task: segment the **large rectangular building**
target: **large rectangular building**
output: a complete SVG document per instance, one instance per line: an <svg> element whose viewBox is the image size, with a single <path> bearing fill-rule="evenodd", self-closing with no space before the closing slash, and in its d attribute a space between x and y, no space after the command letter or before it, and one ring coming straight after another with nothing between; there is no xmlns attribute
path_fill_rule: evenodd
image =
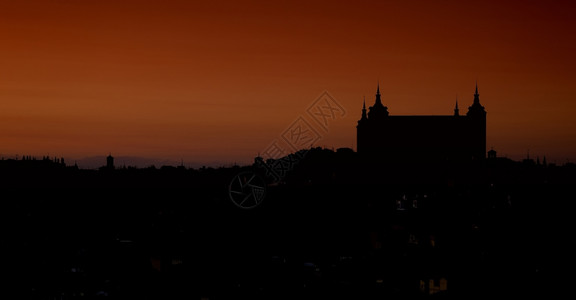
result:
<svg viewBox="0 0 576 300"><path fill-rule="evenodd" d="M457 102L453 115L425 116L390 116L387 107L382 104L379 88L377 90L375 103L367 112L365 102L362 111L362 116L357 125L357 152L363 156L383 161L403 163L408 162L463 162L484 160L486 152L486 112L479 100L477 85L473 102L465 115L460 115Z"/></svg>

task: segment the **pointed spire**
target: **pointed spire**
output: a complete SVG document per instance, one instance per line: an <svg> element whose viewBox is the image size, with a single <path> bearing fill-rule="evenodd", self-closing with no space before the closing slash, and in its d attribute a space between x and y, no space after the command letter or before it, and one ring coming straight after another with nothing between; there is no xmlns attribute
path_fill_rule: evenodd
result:
<svg viewBox="0 0 576 300"><path fill-rule="evenodd" d="M457 95L456 98L454 113L454 116L459 116L458 100Z"/></svg>
<svg viewBox="0 0 576 300"><path fill-rule="evenodd" d="M474 98L473 103L469 108L467 115L470 116L470 115L481 116L485 116L486 112L484 108L480 103L479 96L478 88L478 84L476 80Z"/></svg>
<svg viewBox="0 0 576 300"><path fill-rule="evenodd" d="M381 96L379 88L379 83L378 81L377 90L376 97L376 101L375 101L377 105L380 104L380 105L382 104L381 101Z"/></svg>
<svg viewBox="0 0 576 300"><path fill-rule="evenodd" d="M361 119L363 120L367 119L366 107L365 102L365 97L364 95L363 106L362 111L362 115Z"/></svg>
<svg viewBox="0 0 576 300"><path fill-rule="evenodd" d="M474 96L474 104L478 103L479 105L479 100L478 85L476 80L476 84Z"/></svg>
<svg viewBox="0 0 576 300"><path fill-rule="evenodd" d="M374 105L369 107L368 118L368 119L376 121L376 120L380 120L380 118L384 118L388 116L389 115L388 110L388 108L382 104L381 96L380 92L379 83L378 81L377 88L375 104Z"/></svg>

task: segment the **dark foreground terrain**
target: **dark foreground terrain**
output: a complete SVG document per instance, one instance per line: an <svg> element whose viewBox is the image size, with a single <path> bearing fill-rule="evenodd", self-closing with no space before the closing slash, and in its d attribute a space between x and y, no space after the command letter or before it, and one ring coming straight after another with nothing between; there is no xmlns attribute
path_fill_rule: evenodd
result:
<svg viewBox="0 0 576 300"><path fill-rule="evenodd" d="M449 168L428 173L421 167L419 175L393 169L358 169L355 161L334 164L335 153L318 153L301 162L282 182L269 182L262 203L249 210L234 205L229 194L230 181L241 171L255 172L266 179L266 173L254 166L196 170L169 167L156 169L80 170L72 168L4 168L2 191L2 240L6 295L14 293L25 299L55 299L107 297L127 299L355 299L470 298L548 296L573 284L576 246L572 213L575 177L573 166L545 166L501 163L496 165L485 164L467 170Z"/></svg>

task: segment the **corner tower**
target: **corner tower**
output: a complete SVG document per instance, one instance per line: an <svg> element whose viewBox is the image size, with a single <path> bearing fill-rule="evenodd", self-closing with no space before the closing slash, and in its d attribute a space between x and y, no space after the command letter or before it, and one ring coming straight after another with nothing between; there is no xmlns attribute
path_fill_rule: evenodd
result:
<svg viewBox="0 0 576 300"><path fill-rule="evenodd" d="M370 107L368 114L368 119L372 122L379 121L389 115L388 108L382 104L381 97L379 89L379 85L378 83L377 89L375 103L374 105Z"/></svg>
<svg viewBox="0 0 576 300"><path fill-rule="evenodd" d="M467 137L469 149L472 156L472 160L481 160L486 158L486 112L484 107L480 103L478 88L478 84L476 82L473 104L469 108L466 116L467 116L469 124L468 139Z"/></svg>

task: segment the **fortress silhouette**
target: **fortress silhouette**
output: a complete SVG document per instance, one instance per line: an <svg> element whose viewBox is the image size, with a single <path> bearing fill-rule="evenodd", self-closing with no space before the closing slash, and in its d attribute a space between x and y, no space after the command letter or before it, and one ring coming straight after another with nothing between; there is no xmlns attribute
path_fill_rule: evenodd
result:
<svg viewBox="0 0 576 300"><path fill-rule="evenodd" d="M480 103L477 83L473 101L466 115L460 115L457 101L455 106L453 115L415 116L389 115L388 109L382 102L378 85L374 104L367 112L365 100L362 110L362 115L357 126L357 151L359 155L380 161L395 163L460 163L485 160L486 155L486 111Z"/></svg>

